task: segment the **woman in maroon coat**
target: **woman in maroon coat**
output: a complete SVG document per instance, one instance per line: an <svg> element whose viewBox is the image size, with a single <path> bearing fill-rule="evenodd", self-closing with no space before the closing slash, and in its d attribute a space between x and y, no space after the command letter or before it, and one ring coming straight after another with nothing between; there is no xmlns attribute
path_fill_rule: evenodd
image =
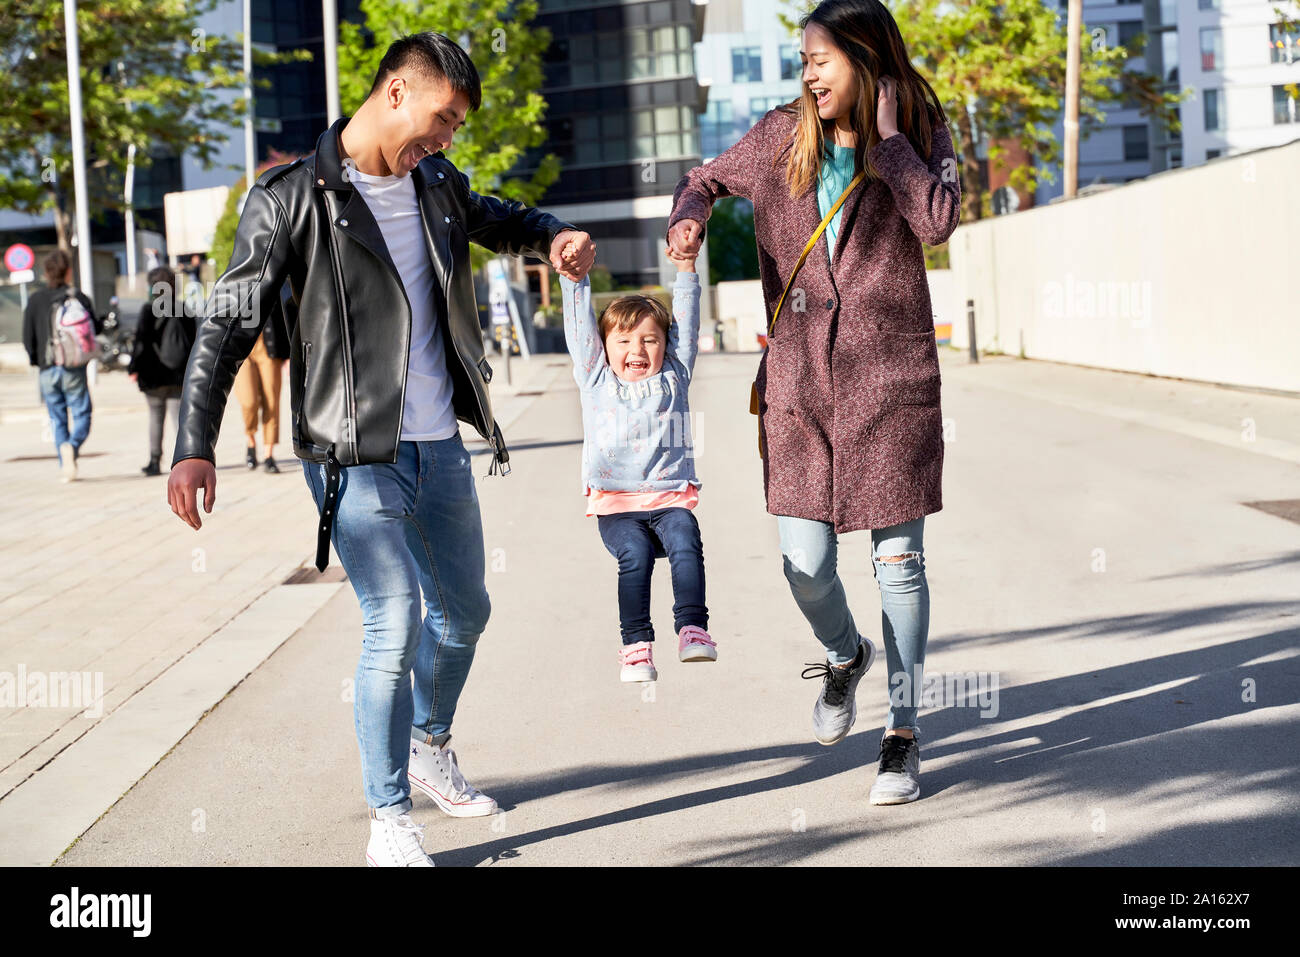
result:
<svg viewBox="0 0 1300 957"><path fill-rule="evenodd" d="M825 0L802 19L803 91L797 100L768 112L737 144L679 181L669 224L668 246L684 256L698 252L712 205L719 196L736 195L752 200L762 285L769 319L808 239L856 172L866 172L798 271L765 351L756 378L767 510L778 517L784 569L796 602L827 651L827 661L804 672L823 679L812 717L818 741L832 745L846 736L856 717L855 689L875 657L875 644L856 630L836 568L837 534L872 529L873 570L881 592L883 637L889 671L890 704L871 803L898 805L920 797L917 710L930 613L922 543L923 516L940 510L943 446L938 357L922 245L944 243L959 223L960 185L947 119L930 84L912 67L896 23L879 0Z"/></svg>

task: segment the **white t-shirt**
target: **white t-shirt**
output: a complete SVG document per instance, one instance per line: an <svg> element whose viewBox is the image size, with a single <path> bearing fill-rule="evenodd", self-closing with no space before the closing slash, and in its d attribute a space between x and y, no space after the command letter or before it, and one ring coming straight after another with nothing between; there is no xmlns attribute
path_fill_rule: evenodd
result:
<svg viewBox="0 0 1300 957"><path fill-rule="evenodd" d="M452 403L453 387L446 366L446 356L435 305L434 284L438 279L424 241L422 221L411 176L376 176L363 173L349 160L344 160L344 174L362 196L379 226L410 303L412 323L404 407L399 440L422 441L447 439L458 433L458 426Z"/></svg>

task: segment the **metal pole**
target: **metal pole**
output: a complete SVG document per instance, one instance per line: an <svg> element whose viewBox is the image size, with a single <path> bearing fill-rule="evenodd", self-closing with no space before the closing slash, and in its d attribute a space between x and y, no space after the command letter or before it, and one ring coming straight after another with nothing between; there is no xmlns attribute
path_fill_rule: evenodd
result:
<svg viewBox="0 0 1300 957"><path fill-rule="evenodd" d="M256 158L254 124L253 77L251 0L243 0L243 60L244 80L243 95L245 100L244 133L245 147L246 189L251 189L255 181Z"/></svg>
<svg viewBox="0 0 1300 957"><path fill-rule="evenodd" d="M93 271L88 210L88 196L85 167L85 150L80 79L76 0L64 0L65 33L67 48L70 124L73 159L75 209L75 232L78 248L79 288L93 298Z"/></svg>
<svg viewBox="0 0 1300 957"><path fill-rule="evenodd" d="M336 0L322 0L323 27L324 33L324 59L327 105L327 121L331 126L341 115L338 82L337 51L337 13Z"/></svg>
<svg viewBox="0 0 1300 957"><path fill-rule="evenodd" d="M128 144L128 160L124 187L126 262L126 268L128 279L128 285L131 290L136 289L137 275L134 216L132 204L133 200L133 189L134 159L136 148L134 144Z"/></svg>
<svg viewBox="0 0 1300 957"><path fill-rule="evenodd" d="M137 272L133 202L134 157L136 153L135 143L128 144L128 156L124 187L126 263L129 290L135 291L137 280ZM125 88L125 64L119 61L118 72ZM126 103L127 113L132 112L129 99Z"/></svg>
<svg viewBox="0 0 1300 957"><path fill-rule="evenodd" d="M968 326L969 354L970 361L974 363L978 363L979 357L976 341L975 316L974 300L966 299L966 305Z"/></svg>
<svg viewBox="0 0 1300 957"><path fill-rule="evenodd" d="M1081 0L1069 0L1067 23L1067 58L1064 125L1064 198L1072 198L1077 195L1078 177L1078 165L1080 62Z"/></svg>

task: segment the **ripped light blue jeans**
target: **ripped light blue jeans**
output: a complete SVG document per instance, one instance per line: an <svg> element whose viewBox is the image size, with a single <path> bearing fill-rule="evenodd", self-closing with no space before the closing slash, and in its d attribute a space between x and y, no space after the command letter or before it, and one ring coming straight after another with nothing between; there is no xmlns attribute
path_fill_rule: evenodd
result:
<svg viewBox="0 0 1300 957"><path fill-rule="evenodd" d="M911 521L872 531L873 570L881 593L882 631L889 674L890 704L885 729L910 729L920 738L916 721L929 623L929 592L925 574L922 540L924 516ZM778 515L778 526L785 574L796 603L827 651L827 661L838 666L854 660L860 639L837 569L837 537L831 523ZM901 562L883 560L902 556Z"/></svg>
<svg viewBox="0 0 1300 957"><path fill-rule="evenodd" d="M456 706L490 613L490 601L485 585L485 552L479 505L469 454L458 435L445 440L399 441L397 462L343 467L331 540L360 602L364 620L362 651L355 677L354 721L361 756L365 799L377 818L394 817L412 809L407 769L411 738L441 744L449 734ZM325 493L325 465L303 461L304 474L319 510Z"/></svg>

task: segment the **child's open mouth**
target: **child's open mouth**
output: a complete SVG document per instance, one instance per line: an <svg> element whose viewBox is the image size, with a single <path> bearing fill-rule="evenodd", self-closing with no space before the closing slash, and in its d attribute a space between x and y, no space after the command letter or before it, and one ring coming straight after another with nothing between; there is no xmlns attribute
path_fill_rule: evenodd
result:
<svg viewBox="0 0 1300 957"><path fill-rule="evenodd" d="M641 372L648 371L649 365L648 361L640 360L630 359L625 361L625 369L629 372Z"/></svg>

